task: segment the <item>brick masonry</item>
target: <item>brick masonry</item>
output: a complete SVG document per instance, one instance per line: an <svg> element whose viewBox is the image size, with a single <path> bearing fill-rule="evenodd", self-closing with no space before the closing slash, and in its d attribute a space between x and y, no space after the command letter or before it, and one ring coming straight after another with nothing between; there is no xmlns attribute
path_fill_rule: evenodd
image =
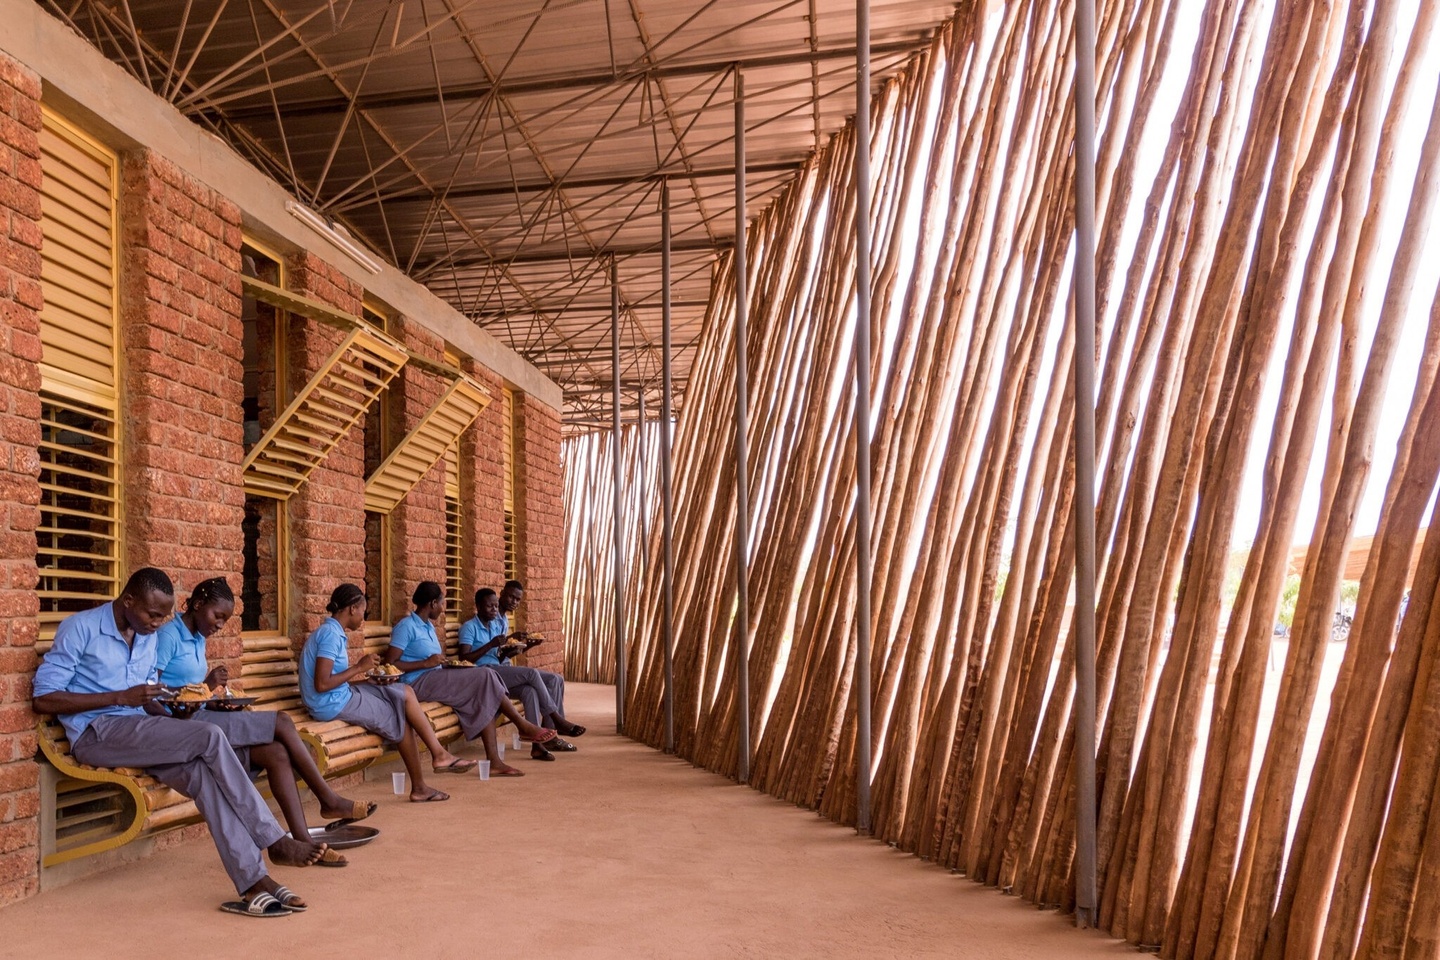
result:
<svg viewBox="0 0 1440 960"><path fill-rule="evenodd" d="M289 555L289 634L298 649L307 637L328 615L325 608L332 590L342 582L365 584L363 430L351 430L311 474L308 482L287 502ZM361 313L363 290L328 264L307 252L289 257L287 287L293 291L357 316ZM289 321L287 344L289 396L298 393L344 338L338 329L295 315ZM361 652L361 635L358 630L350 636L352 658Z"/></svg>
<svg viewBox="0 0 1440 960"><path fill-rule="evenodd" d="M390 513L391 582L389 592L390 608L381 619L390 625L413 610L410 600L416 585L423 580L433 580L444 586L446 576L445 537L444 462L442 458ZM414 429L442 395L447 385L437 373L407 362L391 385L388 410L392 443L397 444ZM400 317L391 323L391 331L412 354L439 361L444 354L444 341L417 323Z"/></svg>
<svg viewBox="0 0 1440 960"><path fill-rule="evenodd" d="M564 673L564 638L562 629L564 546L563 485L560 450L562 434L560 412L539 403L529 396L516 393L516 466L519 579L525 584L525 627L531 633L543 633L548 641L528 654L528 665Z"/></svg>
<svg viewBox="0 0 1440 960"><path fill-rule="evenodd" d="M468 548L463 555L463 583L466 596L464 610L466 619L474 615L473 596L480 587L501 588L504 577L503 445L502 380L482 366L467 360L461 367L490 391L491 401L461 439L461 462L470 469L469 495L462 497L462 535Z"/></svg>
<svg viewBox="0 0 1440 960"><path fill-rule="evenodd" d="M182 598L200 580L219 573L238 589L242 569L243 353L240 209L213 188L184 174L169 160L144 149L122 155L119 204L121 264L120 309L125 566L157 565L175 576ZM40 79L0 54L0 905L33 895L39 889L39 771L30 705L38 611L35 531L39 520L40 200ZM285 507L288 602L282 626L297 645L323 620L330 591L341 582L365 583L364 430L352 430ZM528 623L554 641L534 663L558 670L561 567L559 413L517 396L519 516ZM503 569L500 378L467 358L464 366L490 389L495 400L462 438L464 589L471 595L478 584L500 585ZM415 580L444 578L443 466L437 466L391 516L392 616L405 613ZM300 388L331 353L343 334L328 325L292 316L284 333L285 381L291 392ZM363 290L323 261L304 252L287 258L288 288L358 316ZM395 443L437 400L444 383L420 367L406 368L386 409ZM391 329L415 353L438 359L445 345L419 323L401 320ZM213 658L237 662L240 654L238 620L210 644ZM205 833L200 826L168 834L156 849Z"/></svg>
<svg viewBox="0 0 1440 960"><path fill-rule="evenodd" d="M38 459L40 362L39 313L41 305L40 151L39 146L41 81L38 77L0 53L0 905L33 895L38 889L38 767L32 759L36 748L30 704L38 610L35 530L39 519Z"/></svg>
<svg viewBox="0 0 1440 960"><path fill-rule="evenodd" d="M155 566L170 572L181 600L202 579L224 575L239 595L244 497L241 484L243 371L240 268L240 210L212 189L183 174L174 164L144 149L122 157L120 193L120 348L122 388L125 569ZM206 645L211 661L224 661L238 677L241 651L238 616Z"/></svg>

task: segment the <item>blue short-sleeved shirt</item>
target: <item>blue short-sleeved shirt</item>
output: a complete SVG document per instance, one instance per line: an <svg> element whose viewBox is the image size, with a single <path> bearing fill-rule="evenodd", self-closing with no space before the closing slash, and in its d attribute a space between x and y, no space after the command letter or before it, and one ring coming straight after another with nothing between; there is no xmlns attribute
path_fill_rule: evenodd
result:
<svg viewBox="0 0 1440 960"><path fill-rule="evenodd" d="M179 614L156 633L156 667L161 682L172 688L203 682L208 673L205 638L190 630L185 624Z"/></svg>
<svg viewBox="0 0 1440 960"><path fill-rule="evenodd" d="M460 627L459 646L462 652L475 650L496 638L506 636L509 632L508 618L502 614L486 623L480 620L478 616L467 621ZM501 658L498 652L500 648L496 647L488 651L476 661L477 665L499 666L508 663L508 658Z"/></svg>
<svg viewBox="0 0 1440 960"><path fill-rule="evenodd" d="M36 671L32 694L37 697L56 692L91 694L122 691L154 680L156 671L156 634L135 634L132 644L127 644L116 625L113 601L68 617L59 624L53 645ZM59 717L70 741L74 743L96 717L107 715L144 715L143 707L114 705Z"/></svg>
<svg viewBox="0 0 1440 960"><path fill-rule="evenodd" d="M413 612L393 625L390 646L401 650L400 659L407 662L419 662L443 651L432 623ZM401 678L404 683L412 683L428 671L439 668L438 666L405 672Z"/></svg>
<svg viewBox="0 0 1440 960"><path fill-rule="evenodd" d="M333 662L332 673L339 673L349 668L346 631L333 616L325 620L310 636L303 647L300 659L300 688L303 701L313 717L322 721L334 719L349 702L353 694L347 682L329 691L321 692L315 688L315 666L318 658L327 658Z"/></svg>

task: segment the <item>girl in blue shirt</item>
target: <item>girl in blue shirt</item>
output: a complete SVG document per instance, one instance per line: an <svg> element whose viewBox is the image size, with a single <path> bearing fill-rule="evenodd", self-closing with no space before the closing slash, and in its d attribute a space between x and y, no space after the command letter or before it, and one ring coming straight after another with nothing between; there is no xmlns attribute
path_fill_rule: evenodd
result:
<svg viewBox="0 0 1440 960"><path fill-rule="evenodd" d="M244 763L252 761L266 770L272 792L294 837L310 836L295 776L297 770L320 802L322 819L357 821L373 814L376 804L344 798L327 783L301 739L291 718L283 712L267 710L226 712L199 710L193 718L219 727ZM207 671L206 639L223 629L235 612L234 594L224 578L217 577L198 583L186 602L184 610L157 632L157 670L164 684L175 688L202 682L215 690L229 682L228 669L223 663ZM317 865L340 867L349 863L344 856L327 848Z"/></svg>
<svg viewBox="0 0 1440 960"><path fill-rule="evenodd" d="M403 671L402 680L413 688L417 699L437 702L453 707L460 721L462 730L467 740L481 739L490 762L492 776L519 777L524 773L500 760L495 735L495 719L499 712L515 723L523 740L539 743L554 739L556 734L527 721L508 698L504 683L495 671L487 667L441 668L446 661L434 624L444 614L443 590L436 581L424 581L418 585L411 598L416 610L394 626L385 659Z"/></svg>
<svg viewBox="0 0 1440 960"><path fill-rule="evenodd" d="M411 781L411 802L448 801L449 795L426 784L416 742L417 735L431 753L434 772L463 772L474 769L477 762L456 757L442 746L409 685L379 686L368 679L378 660L374 654L366 654L350 667L346 632L362 628L367 602L362 590L354 584L342 584L334 590L326 610L332 615L308 637L299 660L301 695L311 715L320 720L338 719L365 728L396 744Z"/></svg>

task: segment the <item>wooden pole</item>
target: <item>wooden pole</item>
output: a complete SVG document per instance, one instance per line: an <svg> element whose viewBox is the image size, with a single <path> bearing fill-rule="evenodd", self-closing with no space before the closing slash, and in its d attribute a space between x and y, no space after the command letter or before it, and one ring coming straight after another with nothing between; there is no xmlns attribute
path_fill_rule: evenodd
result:
<svg viewBox="0 0 1440 960"><path fill-rule="evenodd" d="M1096 687L1095 664L1095 440L1094 435L1095 289L1095 0L1076 0L1075 91L1076 119L1076 251L1074 271L1076 336L1074 357L1076 470L1075 475L1076 561L1075 628L1076 642L1075 759L1077 832L1076 837L1076 922L1083 928L1096 922L1096 807L1095 752Z"/></svg>

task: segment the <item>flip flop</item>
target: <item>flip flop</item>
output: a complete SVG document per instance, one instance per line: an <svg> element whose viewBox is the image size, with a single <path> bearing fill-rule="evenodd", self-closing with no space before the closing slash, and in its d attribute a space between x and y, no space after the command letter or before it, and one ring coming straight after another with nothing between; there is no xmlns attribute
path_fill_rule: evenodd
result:
<svg viewBox="0 0 1440 960"><path fill-rule="evenodd" d="M225 902L220 905L221 911L257 918L274 918L288 916L294 911L288 908L269 892L261 891L248 900Z"/></svg>
<svg viewBox="0 0 1440 960"><path fill-rule="evenodd" d="M558 737L544 745L546 750L554 752L577 752L579 747L562 738Z"/></svg>
<svg viewBox="0 0 1440 960"><path fill-rule="evenodd" d="M571 724L568 730L564 731L564 735L569 737L576 738L583 736L586 732L587 728L581 725L575 724Z"/></svg>
<svg viewBox="0 0 1440 960"><path fill-rule="evenodd" d="M348 859L333 849L327 847L325 851L314 865L324 867L344 867L349 865Z"/></svg>
<svg viewBox="0 0 1440 960"><path fill-rule="evenodd" d="M438 802L450 800L450 795L438 790L434 790L430 795L418 799L412 796L409 801L416 803Z"/></svg>
<svg viewBox="0 0 1440 960"><path fill-rule="evenodd" d="M303 912L308 909L308 905L304 903L303 899L283 885L279 885L272 895L285 909L291 912Z"/></svg>
<svg viewBox="0 0 1440 960"><path fill-rule="evenodd" d="M438 773L467 773L475 769L479 763L477 761L458 758L451 763L444 766L432 768L433 772Z"/></svg>
<svg viewBox="0 0 1440 960"><path fill-rule="evenodd" d="M525 776L524 772L514 768L503 771L492 771L492 778L507 777L521 777Z"/></svg>
<svg viewBox="0 0 1440 960"><path fill-rule="evenodd" d="M539 735L532 737L521 736L521 741L526 742L544 744L549 742L555 739L557 735L556 731L542 728Z"/></svg>

